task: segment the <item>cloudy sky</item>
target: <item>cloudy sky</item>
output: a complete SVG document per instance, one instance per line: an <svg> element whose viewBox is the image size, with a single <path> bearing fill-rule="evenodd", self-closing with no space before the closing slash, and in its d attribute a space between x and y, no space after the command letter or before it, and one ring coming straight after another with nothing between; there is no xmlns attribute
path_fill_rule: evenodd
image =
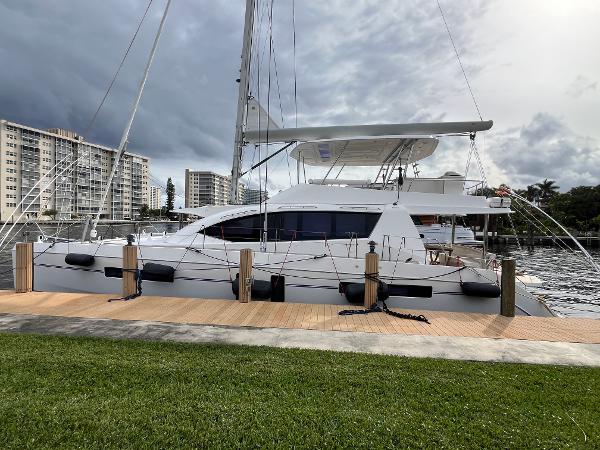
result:
<svg viewBox="0 0 600 450"><path fill-rule="evenodd" d="M477 138L489 182L496 185L504 181L518 188L545 178L556 179L563 191L577 184L600 184L600 9L597 0L440 0L484 119L495 120L493 130ZM296 2L296 65L298 126L425 121L478 120L435 0L307 0ZM152 174L163 183L171 175L182 192L184 168L230 172L244 9L244 0L174 0L141 106L131 134L129 148L152 158ZM0 117L40 128L60 127L84 133L149 1L139 0L0 0ZM86 138L110 146L117 146L166 0L153 0L148 16L108 100ZM293 34L291 0L273 0L273 51L270 114L288 128L295 124ZM437 176L447 170L464 171L469 146L466 138L443 139L434 157L421 164L421 175ZM259 2L260 35L255 40L262 63L253 62L253 94L267 105L268 56L268 1ZM289 187L287 161L284 155L273 160L268 170L272 190ZM245 156L245 167L253 161L251 149Z"/></svg>

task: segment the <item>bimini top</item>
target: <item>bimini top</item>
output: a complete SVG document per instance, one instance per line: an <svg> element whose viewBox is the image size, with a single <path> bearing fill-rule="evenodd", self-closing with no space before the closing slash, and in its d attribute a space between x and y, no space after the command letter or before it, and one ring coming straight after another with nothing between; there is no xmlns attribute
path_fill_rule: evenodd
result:
<svg viewBox="0 0 600 450"><path fill-rule="evenodd" d="M381 137L373 138L336 139L306 142L298 145L290 154L293 158L311 166L329 166L333 164L351 166L378 166L382 164L391 164L395 162L402 165L412 163L430 156L435 151L439 139L422 137Z"/></svg>

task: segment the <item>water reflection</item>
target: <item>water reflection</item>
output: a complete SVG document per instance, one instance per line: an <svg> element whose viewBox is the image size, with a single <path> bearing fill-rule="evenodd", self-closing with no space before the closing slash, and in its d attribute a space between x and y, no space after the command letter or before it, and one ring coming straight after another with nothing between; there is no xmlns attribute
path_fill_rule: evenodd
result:
<svg viewBox="0 0 600 450"><path fill-rule="evenodd" d="M501 254L509 254L516 258L518 269L528 274L538 276L544 283L542 287L532 288L532 292L543 295L549 305L557 312L564 315L575 316L584 316L600 318L600 274L593 269L579 250L540 246L529 249L523 246L520 250L515 245L494 249ZM588 251L596 261L600 261L600 249L588 247Z"/></svg>

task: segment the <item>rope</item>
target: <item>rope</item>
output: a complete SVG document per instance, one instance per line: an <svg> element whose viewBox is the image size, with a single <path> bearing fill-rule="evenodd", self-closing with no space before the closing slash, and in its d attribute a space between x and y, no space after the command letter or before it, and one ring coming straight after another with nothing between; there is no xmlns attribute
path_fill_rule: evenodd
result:
<svg viewBox="0 0 600 450"><path fill-rule="evenodd" d="M445 17L439 0L436 0L440 13L452 45L459 64L467 85L469 91L475 107L481 121L483 121L482 115L477 102L469 81L461 60L456 46Z"/></svg>
<svg viewBox="0 0 600 450"><path fill-rule="evenodd" d="M34 256L32 261L35 261L38 257L42 255L56 244L56 242L54 242L43 251ZM5 271L1 272L0 271L0 275L4 275L13 272L14 269L11 264L11 268ZM0 265L3 265L4 263L9 261L12 262L12 257L11 259L3 261Z"/></svg>
<svg viewBox="0 0 600 450"><path fill-rule="evenodd" d="M518 250L520 251L522 250L521 246L516 229L514 223L512 219L511 214L508 214L508 218L511 226L512 231L516 241Z"/></svg>
<svg viewBox="0 0 600 450"><path fill-rule="evenodd" d="M560 248L571 252L575 255L577 253L564 241L542 222L530 211L523 205L519 205L517 197L512 197L516 200L513 204L515 208L515 211L522 215L525 220L530 224L534 226L537 230L543 234L545 231L528 218L526 215L527 214L549 233L549 235L558 240L560 244L557 244ZM516 209L518 204L521 210Z"/></svg>
<svg viewBox="0 0 600 450"><path fill-rule="evenodd" d="M198 235L197 233L192 240L189 246L185 248L185 250L181 258L178 262L176 266L175 265L175 269L176 271L183 260L189 250L193 244Z"/></svg>
<svg viewBox="0 0 600 450"><path fill-rule="evenodd" d="M122 272L134 273L134 275L136 282L136 293L126 296L119 298L111 298L106 302L119 301L127 301L132 300L142 295L142 282L141 271L138 269L122 269Z"/></svg>
<svg viewBox="0 0 600 450"><path fill-rule="evenodd" d="M282 272L291 248L292 244L296 237L296 232L294 231L293 235L285 255L281 267L281 269L278 275L278 280L281 275Z"/></svg>
<svg viewBox="0 0 600 450"><path fill-rule="evenodd" d="M89 124L86 128L83 134L85 136L89 132L92 127L114 84L120 72L136 38L145 19L149 10L153 0L149 0L149 2L133 36L132 37L129 44L113 77L102 99L91 120Z"/></svg>
<svg viewBox="0 0 600 450"><path fill-rule="evenodd" d="M390 310L385 302L386 301L381 301L381 307L376 304L370 308L362 310L342 310L337 314L342 316L357 315L361 315L378 312L383 312L391 316L402 319L413 320L430 324L429 320L423 315L416 315L408 313L402 313Z"/></svg>
<svg viewBox="0 0 600 450"><path fill-rule="evenodd" d="M224 230L222 225L221 227L221 231L223 240L223 244L225 251L227 265L228 269L229 277L230 281L233 281L231 273L230 264L228 256L228 250L227 252L226 242L224 238Z"/></svg>
<svg viewBox="0 0 600 450"><path fill-rule="evenodd" d="M94 256L95 257L100 248L103 244L104 241L100 241L97 247L92 256Z"/></svg>
<svg viewBox="0 0 600 450"><path fill-rule="evenodd" d="M325 245L327 246L334 269L339 282L341 283L341 281L337 268L335 264L335 261L332 255L332 253L329 244L327 240L325 240Z"/></svg>

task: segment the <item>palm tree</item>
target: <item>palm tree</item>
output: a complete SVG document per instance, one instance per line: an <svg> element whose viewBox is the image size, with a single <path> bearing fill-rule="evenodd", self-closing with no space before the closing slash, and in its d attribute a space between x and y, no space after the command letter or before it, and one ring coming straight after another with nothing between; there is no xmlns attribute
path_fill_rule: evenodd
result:
<svg viewBox="0 0 600 450"><path fill-rule="evenodd" d="M553 196L557 194L560 187L556 185L555 181L553 180L544 179L544 181L536 184L535 186L539 189L540 205L547 206L549 201Z"/></svg>
<svg viewBox="0 0 600 450"><path fill-rule="evenodd" d="M525 193L525 197L530 201L535 201L540 195L540 190L537 185L528 185L526 190Z"/></svg>
<svg viewBox="0 0 600 450"><path fill-rule="evenodd" d="M535 185L528 185L526 189L519 189L515 191L517 194L525 198L529 201L532 202L536 201L537 198L539 198L539 190L537 186Z"/></svg>

